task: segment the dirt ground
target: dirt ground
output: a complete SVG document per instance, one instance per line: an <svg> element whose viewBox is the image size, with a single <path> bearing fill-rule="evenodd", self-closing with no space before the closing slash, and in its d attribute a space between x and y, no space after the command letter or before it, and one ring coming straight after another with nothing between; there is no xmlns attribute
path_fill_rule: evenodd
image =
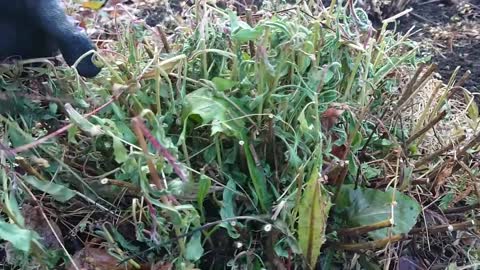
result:
<svg viewBox="0 0 480 270"><path fill-rule="evenodd" d="M480 62L478 61L480 57L480 0L475 0L459 1L457 4L447 5L440 1L423 0L417 2L412 6L413 10L410 14L400 20L399 30L404 33L413 26L420 31L412 36L413 40L420 42L423 52L431 54L433 62L438 64L438 71L442 76L443 81L447 81L457 66L461 66L459 76L462 76L467 69L472 72L470 79L466 82L465 87L472 92L480 92Z"/></svg>

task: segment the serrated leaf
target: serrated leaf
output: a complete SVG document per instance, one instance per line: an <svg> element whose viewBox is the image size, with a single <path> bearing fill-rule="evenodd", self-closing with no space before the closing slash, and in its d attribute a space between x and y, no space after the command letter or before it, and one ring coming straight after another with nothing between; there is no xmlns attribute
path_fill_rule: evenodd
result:
<svg viewBox="0 0 480 270"><path fill-rule="evenodd" d="M74 144L78 144L78 142L75 137L78 131L78 127L77 126L73 126L67 130L67 138L69 143Z"/></svg>
<svg viewBox="0 0 480 270"><path fill-rule="evenodd" d="M56 200L60 202L65 202L69 200L75 196L76 194L74 191L62 185L56 184L56 183L39 180L36 177L32 176L26 176L24 179L25 181L37 189L46 193L50 195Z"/></svg>
<svg viewBox="0 0 480 270"><path fill-rule="evenodd" d="M313 174L307 185L303 194L299 209L298 235L300 247L309 265L310 269L315 269L318 257L320 254L320 249L325 241L325 232L328 216L331 206L330 198L327 192L326 192L317 178L317 174Z"/></svg>
<svg viewBox="0 0 480 270"><path fill-rule="evenodd" d="M7 241L11 243L15 248L25 252L30 252L31 243L35 236L34 232L29 230L23 229L15 224L11 224L0 220L0 238Z"/></svg>
<svg viewBox="0 0 480 270"><path fill-rule="evenodd" d="M395 191L391 188L385 192L380 190L359 187L355 189L353 184L348 185L343 185L338 195L336 209L344 214L343 217L348 225L352 227L369 225L374 223L391 219L392 215L392 207L393 199L395 198L393 213L394 219L393 221L395 226L374 231L369 232L369 236L376 240L388 237L388 230L391 229L393 234L396 235L404 233L408 233L415 224L418 216L420 214L421 208L417 201L399 191Z"/></svg>

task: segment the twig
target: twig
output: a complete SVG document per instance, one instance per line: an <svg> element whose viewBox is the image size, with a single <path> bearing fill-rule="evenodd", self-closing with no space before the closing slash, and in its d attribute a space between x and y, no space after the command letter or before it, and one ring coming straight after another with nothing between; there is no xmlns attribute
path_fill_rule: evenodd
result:
<svg viewBox="0 0 480 270"><path fill-rule="evenodd" d="M424 228L416 228L411 230L409 234L419 234L423 233L428 230L429 233L436 233L458 231L467 229L475 226L477 222L476 220L469 220L471 221L460 222L462 223L450 224L443 224L427 228L423 227Z"/></svg>
<svg viewBox="0 0 480 270"><path fill-rule="evenodd" d="M444 224L427 228L417 228L413 229L407 234L400 234L378 240L360 243L347 243L333 244L332 247L339 249L351 251L372 250L384 248L387 245L399 241L406 240L409 236L418 234L422 234L427 231L430 233L438 233L465 230L475 226L478 222L478 220L471 220L463 222L454 224Z"/></svg>
<svg viewBox="0 0 480 270"><path fill-rule="evenodd" d="M414 167L417 168L418 168L424 165L443 154L444 153L452 149L453 149L454 146L462 142L466 139L466 136L464 135L463 134L457 142L452 142L446 146L436 151L420 160L414 163Z"/></svg>
<svg viewBox="0 0 480 270"><path fill-rule="evenodd" d="M469 78L471 74L471 71L469 70L467 70L462 77L454 86L457 87L462 87L464 84Z"/></svg>
<svg viewBox="0 0 480 270"><path fill-rule="evenodd" d="M130 192L137 195L141 193L141 189L133 184L132 183L120 180L104 178L100 181L101 183L101 184L105 185L109 184L115 186L128 189Z"/></svg>
<svg viewBox="0 0 480 270"><path fill-rule="evenodd" d="M448 214L463 213L467 211L475 209L479 207L480 207L480 202L477 202L477 203L470 205L453 208L447 209L443 211L444 214Z"/></svg>
<svg viewBox="0 0 480 270"><path fill-rule="evenodd" d="M246 10L246 20L249 26L253 27L254 23L253 25L252 10L248 8ZM248 43L251 57L253 58L255 55L255 46L253 42L253 41L250 40Z"/></svg>
<svg viewBox="0 0 480 270"><path fill-rule="evenodd" d="M139 124L140 120L137 118L133 118L132 121L133 130L136 136L140 146L144 153L149 170L152 183L155 185L158 190L165 190L166 188L159 176L156 168L150 156L146 142L142 131ZM162 202L170 206L172 203L169 196L161 196Z"/></svg>
<svg viewBox="0 0 480 270"><path fill-rule="evenodd" d="M166 53L170 53L170 48L167 37L166 36L165 31L164 31L162 26L158 25L156 26L156 30L157 30L164 47Z"/></svg>
<svg viewBox="0 0 480 270"><path fill-rule="evenodd" d="M348 172L349 162L348 160L343 162L342 163L340 169L341 169L341 173L339 175L334 181L336 188L336 190L333 198L332 201L336 203L337 198Z"/></svg>
<svg viewBox="0 0 480 270"><path fill-rule="evenodd" d="M338 234L345 237L346 236L359 236L368 232L380 229L386 228L392 226L391 220L389 219L387 220L381 221L373 224L351 228L343 229L337 231Z"/></svg>
<svg viewBox="0 0 480 270"><path fill-rule="evenodd" d="M477 201L480 201L480 192L478 184L477 178L471 170L464 162L460 160L459 162L458 162L461 167L465 170L471 179L473 183L472 182L475 192L475 193L477 197Z"/></svg>
<svg viewBox="0 0 480 270"><path fill-rule="evenodd" d="M409 138L408 138L406 142L406 146L408 146L414 141L425 133L429 130L439 122L446 116L447 112L448 111L444 110L433 119L424 127L414 134Z"/></svg>
<svg viewBox="0 0 480 270"><path fill-rule="evenodd" d="M154 137L146 127L141 118L137 117L132 120L133 126L139 129L140 133L148 139L155 149L159 153L163 156L172 167L175 172L181 180L185 182L188 181L187 177L183 171L177 163L175 157Z"/></svg>
<svg viewBox="0 0 480 270"><path fill-rule="evenodd" d="M462 158L466 155L467 151L471 149L476 146L476 145L480 143L480 131L470 142L458 151L456 155L457 159L461 159Z"/></svg>
<svg viewBox="0 0 480 270"><path fill-rule="evenodd" d="M400 241L406 239L406 236L402 234L398 235L396 235L391 237L378 240L360 243L344 243L332 245L333 248L338 249L350 251L372 250L381 249L385 247L386 245Z"/></svg>
<svg viewBox="0 0 480 270"><path fill-rule="evenodd" d="M411 15L423 21L433 25L437 25L437 23L435 23L435 22L428 19L416 13L412 12L411 11Z"/></svg>

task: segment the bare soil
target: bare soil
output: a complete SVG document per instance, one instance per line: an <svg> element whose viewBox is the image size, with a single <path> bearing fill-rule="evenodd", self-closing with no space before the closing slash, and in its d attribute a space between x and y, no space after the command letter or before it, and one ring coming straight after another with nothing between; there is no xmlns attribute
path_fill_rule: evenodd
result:
<svg viewBox="0 0 480 270"><path fill-rule="evenodd" d="M480 63L478 60L480 57L480 0L475 0L459 1L455 4L447 5L442 1L432 1L425 0L419 1L412 5L413 10L410 14L400 20L398 31L405 33L413 26L420 31L413 35L412 39L420 43L422 47L423 52L432 55L432 62L438 64L438 71L441 75L444 81L448 80L457 66L461 67L459 74L460 77L469 69L472 73L469 80L466 82L465 87L472 92L480 92Z"/></svg>

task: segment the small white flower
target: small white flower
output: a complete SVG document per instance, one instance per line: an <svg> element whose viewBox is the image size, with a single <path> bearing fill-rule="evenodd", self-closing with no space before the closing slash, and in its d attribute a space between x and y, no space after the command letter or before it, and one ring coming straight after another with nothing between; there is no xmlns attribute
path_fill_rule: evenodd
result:
<svg viewBox="0 0 480 270"><path fill-rule="evenodd" d="M243 247L243 243L238 241L237 240L234 244L236 249L239 249Z"/></svg>

